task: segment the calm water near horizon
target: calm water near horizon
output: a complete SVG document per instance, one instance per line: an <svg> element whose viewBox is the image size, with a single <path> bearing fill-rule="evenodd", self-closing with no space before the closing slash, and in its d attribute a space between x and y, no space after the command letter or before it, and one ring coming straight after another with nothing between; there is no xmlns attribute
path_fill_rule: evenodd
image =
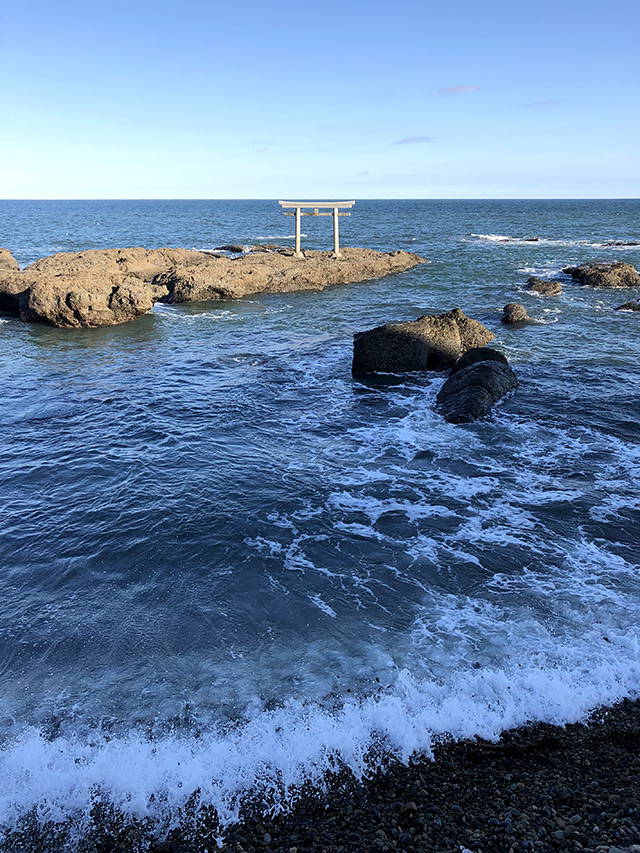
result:
<svg viewBox="0 0 640 853"><path fill-rule="evenodd" d="M536 719L559 723L584 718L592 708L640 693L640 426L640 314L612 310L640 291L587 289L560 274L564 266L594 260L624 260L640 268L640 244L640 230L640 200L583 201L359 201L341 225L342 244L414 251L431 261L400 275L315 293L259 295L241 301L159 305L135 323L99 329L67 330L27 324L0 314L0 545L3 594L0 598L0 822L9 823L36 805L42 819L86 819L96 790L133 815L152 814L162 832L194 790L230 821L245 791L271 791L279 803L305 778L319 779L337 757L362 773L369 748L377 744L405 759L440 735L496 737L502 729ZM210 249L226 243L293 243L292 225L274 201L0 201L0 242L24 265L53 252L135 245ZM447 425L434 409L442 374L406 375L398 385L356 381L351 374L352 335L359 330L458 307L490 328L521 382L487 420L464 426ZM303 247L331 248L331 219L303 219ZM501 325L501 307L509 301L522 302L537 322L518 329ZM522 289L530 275L563 280L561 297L540 297Z"/></svg>

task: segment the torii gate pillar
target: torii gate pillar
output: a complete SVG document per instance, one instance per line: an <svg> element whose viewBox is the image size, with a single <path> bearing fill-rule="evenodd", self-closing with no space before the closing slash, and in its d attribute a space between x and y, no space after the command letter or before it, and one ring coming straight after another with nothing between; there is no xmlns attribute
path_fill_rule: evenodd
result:
<svg viewBox="0 0 640 853"><path fill-rule="evenodd" d="M339 212L337 207L333 207L333 220L334 242L334 253L336 257L340 257L339 244Z"/></svg>

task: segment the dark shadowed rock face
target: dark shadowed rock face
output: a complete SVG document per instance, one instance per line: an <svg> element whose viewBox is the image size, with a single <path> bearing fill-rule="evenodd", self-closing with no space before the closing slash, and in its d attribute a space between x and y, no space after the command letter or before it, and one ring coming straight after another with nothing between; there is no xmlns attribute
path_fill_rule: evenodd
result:
<svg viewBox="0 0 640 853"><path fill-rule="evenodd" d="M437 396L438 407L446 420L451 423L467 423L488 415L494 403L518 385L517 377L504 358L496 359L494 350L486 349L487 356L485 360L477 360L459 369L453 371L442 387ZM481 349L474 356L480 359Z"/></svg>
<svg viewBox="0 0 640 853"><path fill-rule="evenodd" d="M0 311L4 311L16 314L19 312L19 299L26 288L25 284L21 281L19 276L20 270L19 264L7 249L0 248Z"/></svg>
<svg viewBox="0 0 640 853"><path fill-rule="evenodd" d="M524 306L518 303L510 303L505 305L503 311L502 322L508 324L519 323L528 321L530 318Z"/></svg>
<svg viewBox="0 0 640 853"><path fill-rule="evenodd" d="M565 268L563 272L571 275L573 279L586 286L615 288L620 287L640 287L640 275L633 265L623 262L618 261L614 262L604 262L588 264Z"/></svg>
<svg viewBox="0 0 640 853"><path fill-rule="evenodd" d="M365 374L379 372L397 373L430 369L443 369L453 364L461 354L474 347L482 346L494 339L495 335L478 322L468 317L458 308L443 314L430 316L426 315L412 321L382 326L354 335L353 363L352 367L354 374Z"/></svg>
<svg viewBox="0 0 640 853"><path fill-rule="evenodd" d="M636 312L640 311L640 299L637 300L629 301L617 307L616 310L632 311Z"/></svg>
<svg viewBox="0 0 640 853"><path fill-rule="evenodd" d="M559 295L562 291L562 287L561 282L557 281L542 280L541 278L533 277L528 279L525 285L526 289L539 294L552 296Z"/></svg>
<svg viewBox="0 0 640 853"><path fill-rule="evenodd" d="M123 323L135 319L149 310L156 301L181 302L215 299L235 299L262 292L275 293L322 289L331 285L360 282L404 271L424 261L415 254L397 251L382 253L367 249L344 247L340 258L335 259L330 252L305 252L301 259L277 252L250 253L234 258L203 252L180 249L147 250L140 248L93 250L77 253L62 253L41 260L20 271L9 254L0 256L9 268L0 268L0 308L18 313L24 321L38 321L61 327L91 327Z"/></svg>

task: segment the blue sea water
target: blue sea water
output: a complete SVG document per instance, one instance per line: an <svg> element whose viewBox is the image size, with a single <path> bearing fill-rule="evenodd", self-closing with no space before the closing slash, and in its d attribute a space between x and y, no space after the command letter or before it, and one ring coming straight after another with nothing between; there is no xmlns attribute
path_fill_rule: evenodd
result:
<svg viewBox="0 0 640 853"><path fill-rule="evenodd" d="M301 780L319 781L337 759L366 774L368 752L374 743L405 759L440 735L496 737L505 728L536 719L559 723L581 719L597 705L639 695L640 314L613 310L640 292L582 288L560 272L567 265L594 260L624 260L640 267L640 201L359 201L341 225L343 244L414 251L431 261L397 276L313 293L258 295L241 301L159 305L135 323L101 329L67 330L24 324L6 314L0 319L0 573L0 823L9 826L35 806L42 821L71 819L82 829L97 796L133 815L153 817L161 836L194 791L231 822L246 791L262 791L281 807ZM269 201L0 201L0 242L24 265L54 252L121 246L212 248L225 243L293 243L290 221ZM442 374L407 375L396 385L357 381L351 374L352 334L365 328L458 307L487 325L521 382L488 419L466 426L447 425L434 408ZM330 219L305 219L303 246L330 249ZM523 302L536 322L519 329L501 325L501 307L509 301ZM541 297L522 289L531 275L562 279L561 297Z"/></svg>

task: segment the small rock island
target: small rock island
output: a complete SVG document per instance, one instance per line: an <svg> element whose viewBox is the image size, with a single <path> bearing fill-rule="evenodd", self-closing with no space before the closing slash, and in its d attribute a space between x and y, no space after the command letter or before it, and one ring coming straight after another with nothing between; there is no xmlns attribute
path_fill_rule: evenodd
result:
<svg viewBox="0 0 640 853"><path fill-rule="evenodd" d="M74 328L115 325L136 319L151 309L155 302L179 303L207 300L240 299L254 294L320 290L333 285L357 283L401 272L426 261L418 255L397 250L385 253L363 248L342 248L339 258L327 251L305 251L302 257L295 257L293 251L285 248L248 252L236 257L216 253L176 248L145 249L141 248L123 248L56 254L37 261L22 270L8 250L0 248L0 309L16 314L25 322L43 322L57 327Z"/></svg>

